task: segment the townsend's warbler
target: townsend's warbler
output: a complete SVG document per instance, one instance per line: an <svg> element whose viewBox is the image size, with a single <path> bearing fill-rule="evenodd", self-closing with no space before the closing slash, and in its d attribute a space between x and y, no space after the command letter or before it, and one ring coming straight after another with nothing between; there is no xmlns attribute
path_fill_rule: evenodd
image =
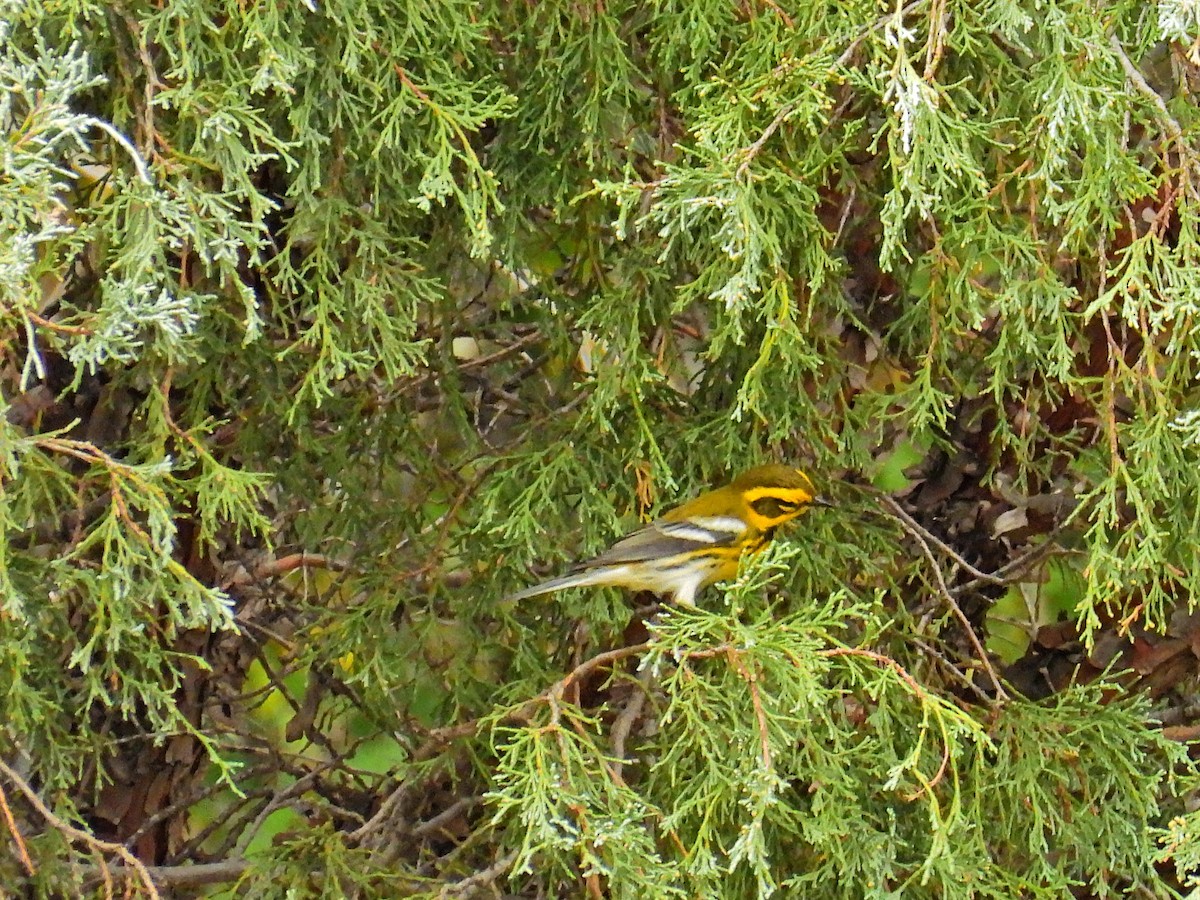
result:
<svg viewBox="0 0 1200 900"><path fill-rule="evenodd" d="M811 504L824 505L805 473L785 465L771 464L749 469L725 486L696 497L622 539L597 557L575 564L569 574L549 580L509 595L504 599L517 600L572 587L589 586L617 586L636 591L644 590L671 596L675 603L692 606L699 588L736 576L741 555L761 551L773 537L776 529L804 512Z"/></svg>

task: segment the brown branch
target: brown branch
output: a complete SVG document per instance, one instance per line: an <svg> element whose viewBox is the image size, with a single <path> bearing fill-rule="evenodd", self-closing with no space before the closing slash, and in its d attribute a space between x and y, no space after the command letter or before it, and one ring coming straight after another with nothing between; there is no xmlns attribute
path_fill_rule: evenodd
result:
<svg viewBox="0 0 1200 900"><path fill-rule="evenodd" d="M476 718L460 724L432 729L427 734L426 740L413 753L413 762L419 762L427 761L438 755L441 751L455 741L475 735L484 724L485 718Z"/></svg>
<svg viewBox="0 0 1200 900"><path fill-rule="evenodd" d="M25 843L9 806L5 792L0 787L0 804L6 824L16 846L21 861L25 868L28 875L32 876L36 874L36 869L28 853Z"/></svg>
<svg viewBox="0 0 1200 900"><path fill-rule="evenodd" d="M732 666L738 674L749 686L752 704L756 717L759 735L761 756L765 770L769 771L772 766L772 754L770 746L768 722L757 684L757 674L751 671L746 665L740 652L731 647L726 651Z"/></svg>
<svg viewBox="0 0 1200 900"><path fill-rule="evenodd" d="M124 524L148 546L155 550L159 549L150 536L134 519L125 500L120 481L115 471L109 469L110 487L110 496L113 507Z"/></svg>
<svg viewBox="0 0 1200 900"><path fill-rule="evenodd" d="M913 692L923 699L927 699L929 694L911 674L895 660L883 654L863 648L847 647L839 647L817 651L816 655L825 658L833 658L847 656L861 657L872 660L892 669Z"/></svg>
<svg viewBox="0 0 1200 900"><path fill-rule="evenodd" d="M174 865L150 866L145 868L156 884L169 888L192 888L229 882L240 878L250 867L250 862L244 859L234 858L218 862ZM94 866L85 871L85 878L100 878L103 874ZM112 867L111 872L119 875L123 874L124 866Z"/></svg>
<svg viewBox="0 0 1200 900"><path fill-rule="evenodd" d="M160 896L148 868L122 844L105 841L68 823L51 810L32 787L12 768L0 759L0 773L13 784L42 818L69 841L77 841L85 844L99 854L111 854L120 858L124 864L136 873L148 895L155 900L159 900ZM107 883L111 876L108 866L102 865L101 873Z"/></svg>
<svg viewBox="0 0 1200 900"><path fill-rule="evenodd" d="M122 468L127 468L106 454L92 443L59 437L41 437L34 441L35 445L44 450L61 453L91 464L99 464L110 468L114 466Z"/></svg>
<svg viewBox="0 0 1200 900"><path fill-rule="evenodd" d="M990 703L991 699L965 670L960 668L942 652L927 642L913 635L907 635L906 639L911 642L946 668L984 703Z"/></svg>
<svg viewBox="0 0 1200 900"><path fill-rule="evenodd" d="M30 321L39 326L61 333L72 335L83 336L90 335L94 333L93 329L81 326L71 326L62 324L46 318L29 310L26 310L22 312Z"/></svg>
<svg viewBox="0 0 1200 900"><path fill-rule="evenodd" d="M733 644L723 643L712 647L700 650L688 651L683 655L689 659L703 659L710 658L727 654L731 649L735 649Z"/></svg>
<svg viewBox="0 0 1200 900"><path fill-rule="evenodd" d="M397 63L393 67L401 81L414 94L427 105L434 106L433 102L427 93L426 93L413 82L405 69Z"/></svg>
<svg viewBox="0 0 1200 900"><path fill-rule="evenodd" d="M335 559L322 554L311 553L302 551L273 559L256 567L253 574L256 578L263 579L283 575L295 570L307 568L318 569L328 569L336 571L345 571L350 567L347 562Z"/></svg>
<svg viewBox="0 0 1200 900"><path fill-rule="evenodd" d="M895 499L885 494L876 494L877 499L886 506L891 515L901 523L907 531L923 543L927 541L935 546L976 579L988 583L1000 585L1008 584L1005 579L994 574L984 572L969 563L954 549L912 518Z"/></svg>
<svg viewBox="0 0 1200 900"><path fill-rule="evenodd" d="M120 461L90 442L54 436L36 438L33 443L40 449L65 455L93 465L100 465L108 472L110 481L110 505L131 530L150 546L158 549L148 534L135 522L125 501L120 478L126 478L136 483L146 490L164 496L161 488L146 481L133 466Z"/></svg>
<svg viewBox="0 0 1200 900"><path fill-rule="evenodd" d="M1108 370L1102 386L1102 393L1104 405L1104 425L1107 436L1110 455L1110 472L1115 475L1121 463L1116 410L1117 381L1120 376L1119 370L1124 359L1124 350L1117 342L1113 334L1107 311L1102 311L1100 317L1106 338L1109 355Z"/></svg>
<svg viewBox="0 0 1200 900"><path fill-rule="evenodd" d="M434 548L427 554L429 560L418 568L402 573L404 580L412 580L418 578L432 570L440 561L456 517L468 499L476 496L478 487L491 472L498 466L500 461L496 460L478 470L472 478L455 497L448 508L436 519L420 531L418 537L432 532L435 528L439 530ZM392 550L399 551L412 541L414 536L405 536Z"/></svg>
<svg viewBox="0 0 1200 900"><path fill-rule="evenodd" d="M275 811L285 807L285 803L306 793L318 782L321 775L341 765L345 760L335 757L320 764L317 768L293 782L273 792L268 801L259 811L255 818L242 832L235 846L237 852L237 856L241 857L264 825L268 816Z"/></svg>
<svg viewBox="0 0 1200 900"><path fill-rule="evenodd" d="M930 23L926 49L926 62L922 77L926 82L933 83L936 77L936 71L944 53L947 28L947 14L945 0L932 0L932 7L928 18Z"/></svg>
<svg viewBox="0 0 1200 900"><path fill-rule="evenodd" d="M766 6L776 13L787 28L790 29L794 27L794 20L773 0L761 0Z"/></svg>
<svg viewBox="0 0 1200 900"><path fill-rule="evenodd" d="M222 588L237 587L283 575L298 569L323 569L340 572L349 570L352 566L349 562L325 555L302 551L285 556L269 560L256 567L252 572L241 570L232 575L228 580L222 584Z"/></svg>
<svg viewBox="0 0 1200 900"><path fill-rule="evenodd" d="M465 813L482 802L482 798L478 796L468 796L459 798L433 817L413 827L410 835L415 838L421 838L435 835L449 822L457 816Z"/></svg>
<svg viewBox="0 0 1200 900"><path fill-rule="evenodd" d="M494 884L513 864L518 856L514 850L502 857L489 867L457 883L443 887L439 894L439 898L468 897L477 892Z"/></svg>
<svg viewBox="0 0 1200 900"><path fill-rule="evenodd" d="M891 506L897 513L897 518L909 533L918 543L931 566L936 584L940 594L946 601L961 624L984 669L992 682L998 697L1005 700L1010 699L996 672L984 647L970 622L947 585L941 570L925 536L936 539L909 517L891 497L880 497L883 501ZM1005 584L1003 580L981 572L968 564L961 562L968 570L992 583ZM962 559L947 546L942 547L957 560Z"/></svg>
<svg viewBox="0 0 1200 900"><path fill-rule="evenodd" d="M750 146L739 152L744 156L735 173L735 178L743 178L752 162L767 142L796 108L798 103L794 101L784 105L778 112L759 138L754 141Z"/></svg>
<svg viewBox="0 0 1200 900"><path fill-rule="evenodd" d="M759 734L761 755L764 769L769 771L772 767L772 754L770 746L768 722L761 700L760 693L756 682L752 677L748 682L753 706L756 716Z"/></svg>
<svg viewBox="0 0 1200 900"><path fill-rule="evenodd" d="M1065 520L1045 536L1045 541L1035 546L1028 551L995 570L992 576L1002 579L1005 584L1013 584L1031 568L1050 556L1063 550L1055 541L1082 508L1082 503L1067 516ZM959 585L958 590L966 590L983 582L976 578Z"/></svg>
<svg viewBox="0 0 1200 900"><path fill-rule="evenodd" d="M137 830L124 839L124 844L132 849L144 835L168 819L196 805L214 794L228 789L228 784L221 780L216 780L197 790L190 791L142 821ZM243 783L278 771L279 767L273 760L253 767L239 769L239 775Z"/></svg>
<svg viewBox="0 0 1200 900"><path fill-rule="evenodd" d="M1162 97L1148 83L1129 57L1119 39L1115 35L1110 38L1110 45L1131 84L1155 107L1161 123L1166 129L1171 137L1179 146L1181 154L1186 153L1187 145L1182 126L1170 113Z"/></svg>
<svg viewBox="0 0 1200 900"><path fill-rule="evenodd" d="M155 97L158 91L166 87L159 77L137 21L127 13L122 10L119 14L126 25L136 54L145 74L145 83L142 100L137 115L143 154L147 156L156 155L154 147L159 135L154 124Z"/></svg>
<svg viewBox="0 0 1200 900"><path fill-rule="evenodd" d="M456 368L458 373L492 364L517 353L526 347L542 339L543 335L539 330L535 329L528 334L518 337L514 342L487 355L461 361ZM390 392L386 392L382 395L385 400L389 400L423 386L443 373L431 371L411 379Z"/></svg>
<svg viewBox="0 0 1200 900"><path fill-rule="evenodd" d="M649 641L640 644L619 648L601 653L579 664L551 687L510 710L503 716L502 720L522 719L527 717L538 704L549 702L559 702L567 689L575 681L603 665L645 652L652 646ZM492 721L491 717L482 717L461 724L430 730L424 743L413 754L414 761L422 761L432 758L444 747L455 740L475 734L485 722Z"/></svg>
<svg viewBox="0 0 1200 900"><path fill-rule="evenodd" d="M653 670L647 669L642 672L634 683L635 686L624 706L614 720L609 733L610 748L614 759L611 769L616 777L623 778L623 767L626 761L626 742L634 724L649 698L650 683L654 677Z"/></svg>
<svg viewBox="0 0 1200 900"><path fill-rule="evenodd" d="M522 705L521 709L530 708L550 697L561 699L565 690L576 680L607 664L647 652L652 646L651 641L619 648L601 653L581 663L547 691Z"/></svg>
<svg viewBox="0 0 1200 900"><path fill-rule="evenodd" d="M958 586L959 592L983 583L1004 586L1014 583L1032 567L1048 556L1061 550L1054 542L1083 510L1086 504L1077 504L1063 521L1045 536L1045 541L989 573L984 572L969 563L953 548L915 520L891 497L881 493L873 492L875 498L888 507L887 511L911 534L918 533L948 556L958 565L974 577Z"/></svg>
<svg viewBox="0 0 1200 900"><path fill-rule="evenodd" d="M361 826L347 835L347 842L354 843L362 841L373 831L389 819L396 808L404 801L414 788L414 782L404 781L385 798L377 812ZM414 761L418 761L418 757L414 753ZM476 721L469 724L475 725Z"/></svg>

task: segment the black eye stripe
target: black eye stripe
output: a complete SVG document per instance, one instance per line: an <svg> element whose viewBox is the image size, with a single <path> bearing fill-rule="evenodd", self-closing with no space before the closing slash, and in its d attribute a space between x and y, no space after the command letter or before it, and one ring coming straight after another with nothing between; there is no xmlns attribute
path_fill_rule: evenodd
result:
<svg viewBox="0 0 1200 900"><path fill-rule="evenodd" d="M766 496L751 501L750 506L757 515L772 519L795 511L800 507L797 503L786 501L776 497Z"/></svg>

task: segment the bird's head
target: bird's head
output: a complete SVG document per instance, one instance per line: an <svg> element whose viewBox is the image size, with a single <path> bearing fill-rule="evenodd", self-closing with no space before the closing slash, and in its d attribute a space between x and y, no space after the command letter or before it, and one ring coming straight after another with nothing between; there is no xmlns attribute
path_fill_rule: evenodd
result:
<svg viewBox="0 0 1200 900"><path fill-rule="evenodd" d="M760 530L764 531L775 528L795 518L812 505L831 505L818 495L812 482L806 474L800 470L783 464L769 464L752 468L738 475L730 485L742 498L752 523Z"/></svg>

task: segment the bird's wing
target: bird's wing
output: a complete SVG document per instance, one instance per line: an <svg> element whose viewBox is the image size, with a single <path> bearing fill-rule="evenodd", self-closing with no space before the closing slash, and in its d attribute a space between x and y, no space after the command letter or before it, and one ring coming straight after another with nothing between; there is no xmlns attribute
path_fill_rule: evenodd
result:
<svg viewBox="0 0 1200 900"><path fill-rule="evenodd" d="M577 564L572 570L576 572L601 567L606 567L667 557L699 550L733 546L741 539L746 529L746 523L734 516L708 516L673 521L657 520L621 539L608 549L595 557Z"/></svg>

